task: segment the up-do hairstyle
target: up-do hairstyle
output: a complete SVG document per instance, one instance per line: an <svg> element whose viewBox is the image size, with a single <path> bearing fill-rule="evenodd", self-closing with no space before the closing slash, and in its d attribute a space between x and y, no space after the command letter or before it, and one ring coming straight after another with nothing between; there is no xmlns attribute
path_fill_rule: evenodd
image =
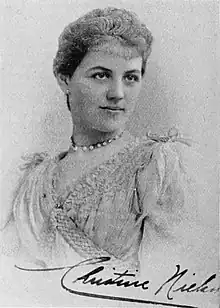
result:
<svg viewBox="0 0 220 308"><path fill-rule="evenodd" d="M108 7L104 9L95 9L65 27L59 38L58 45L58 50L53 62L53 70L55 77L59 74L71 78L74 72L88 51L92 49L92 47L99 45L111 38L117 38L123 45L128 46L135 47L143 58L142 71L142 75L144 75L147 60L151 52L151 47L153 39L151 33L147 28L145 24L141 23L135 13L122 9Z"/></svg>

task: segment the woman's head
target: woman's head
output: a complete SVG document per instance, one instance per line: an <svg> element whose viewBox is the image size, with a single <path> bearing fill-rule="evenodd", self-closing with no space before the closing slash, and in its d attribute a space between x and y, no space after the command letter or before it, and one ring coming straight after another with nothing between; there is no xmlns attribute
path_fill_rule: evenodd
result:
<svg viewBox="0 0 220 308"><path fill-rule="evenodd" d="M151 50L152 38L151 34L144 24L142 24L134 14L125 10L111 8L107 8L102 10L98 9L87 14L76 21L68 25L64 30L59 39L59 46L56 57L54 60L54 73L63 92L66 93L69 100L69 108L72 114L74 124L87 129L93 129L105 132L115 131L123 127L133 110L141 88L142 78L145 71L146 62ZM121 110L113 111L106 109L109 108L121 108Z"/></svg>

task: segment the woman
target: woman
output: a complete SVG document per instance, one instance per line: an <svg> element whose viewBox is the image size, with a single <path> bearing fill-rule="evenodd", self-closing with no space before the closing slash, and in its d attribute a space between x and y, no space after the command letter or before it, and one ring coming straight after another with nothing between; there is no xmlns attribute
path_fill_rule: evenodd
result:
<svg viewBox="0 0 220 308"><path fill-rule="evenodd" d="M183 141L175 130L171 130L166 137L148 136L137 139L124 128L135 107L136 101L140 92L153 39L149 30L138 19L135 14L122 9L108 8L93 10L66 27L60 37L58 49L53 66L54 73L60 87L67 99L67 105L72 117L73 129L70 148L64 153L52 158L43 153L33 155L24 166L25 171L15 195L13 205L13 217L22 250L27 255L37 264L44 266L73 264L81 260L101 256L108 256L113 260L123 264L128 268L139 268L141 248L147 245L148 237L151 233L161 238L168 237L172 227L181 219L184 200L184 173L173 141Z"/></svg>

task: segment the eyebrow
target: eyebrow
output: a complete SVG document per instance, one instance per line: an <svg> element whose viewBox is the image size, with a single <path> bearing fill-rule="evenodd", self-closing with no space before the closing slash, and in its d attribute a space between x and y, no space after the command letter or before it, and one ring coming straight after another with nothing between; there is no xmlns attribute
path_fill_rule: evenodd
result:
<svg viewBox="0 0 220 308"><path fill-rule="evenodd" d="M96 66L91 68L87 71L98 70L103 70L108 72L112 72L113 71L109 69L102 66ZM141 74L141 71L137 69L133 69L133 70L126 71L126 73L137 73Z"/></svg>

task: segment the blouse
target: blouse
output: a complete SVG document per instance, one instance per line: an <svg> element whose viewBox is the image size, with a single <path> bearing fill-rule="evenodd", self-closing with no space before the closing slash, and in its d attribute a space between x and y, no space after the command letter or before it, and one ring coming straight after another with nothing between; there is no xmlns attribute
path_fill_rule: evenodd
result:
<svg viewBox="0 0 220 308"><path fill-rule="evenodd" d="M24 172L15 194L13 204L13 217L20 243L28 255L38 264L45 267L55 265L73 264L79 260L103 256L107 256L132 267L138 268L140 251L143 240L147 246L148 230L152 229L161 236L168 237L173 226L180 221L183 214L184 200L185 175L175 142L170 138L154 138L142 137L136 139L108 159L83 174L68 189L68 194L64 196L57 194L55 184L59 176L59 162L65 154L61 154L53 157L46 153L37 153L28 158L24 166Z"/></svg>

